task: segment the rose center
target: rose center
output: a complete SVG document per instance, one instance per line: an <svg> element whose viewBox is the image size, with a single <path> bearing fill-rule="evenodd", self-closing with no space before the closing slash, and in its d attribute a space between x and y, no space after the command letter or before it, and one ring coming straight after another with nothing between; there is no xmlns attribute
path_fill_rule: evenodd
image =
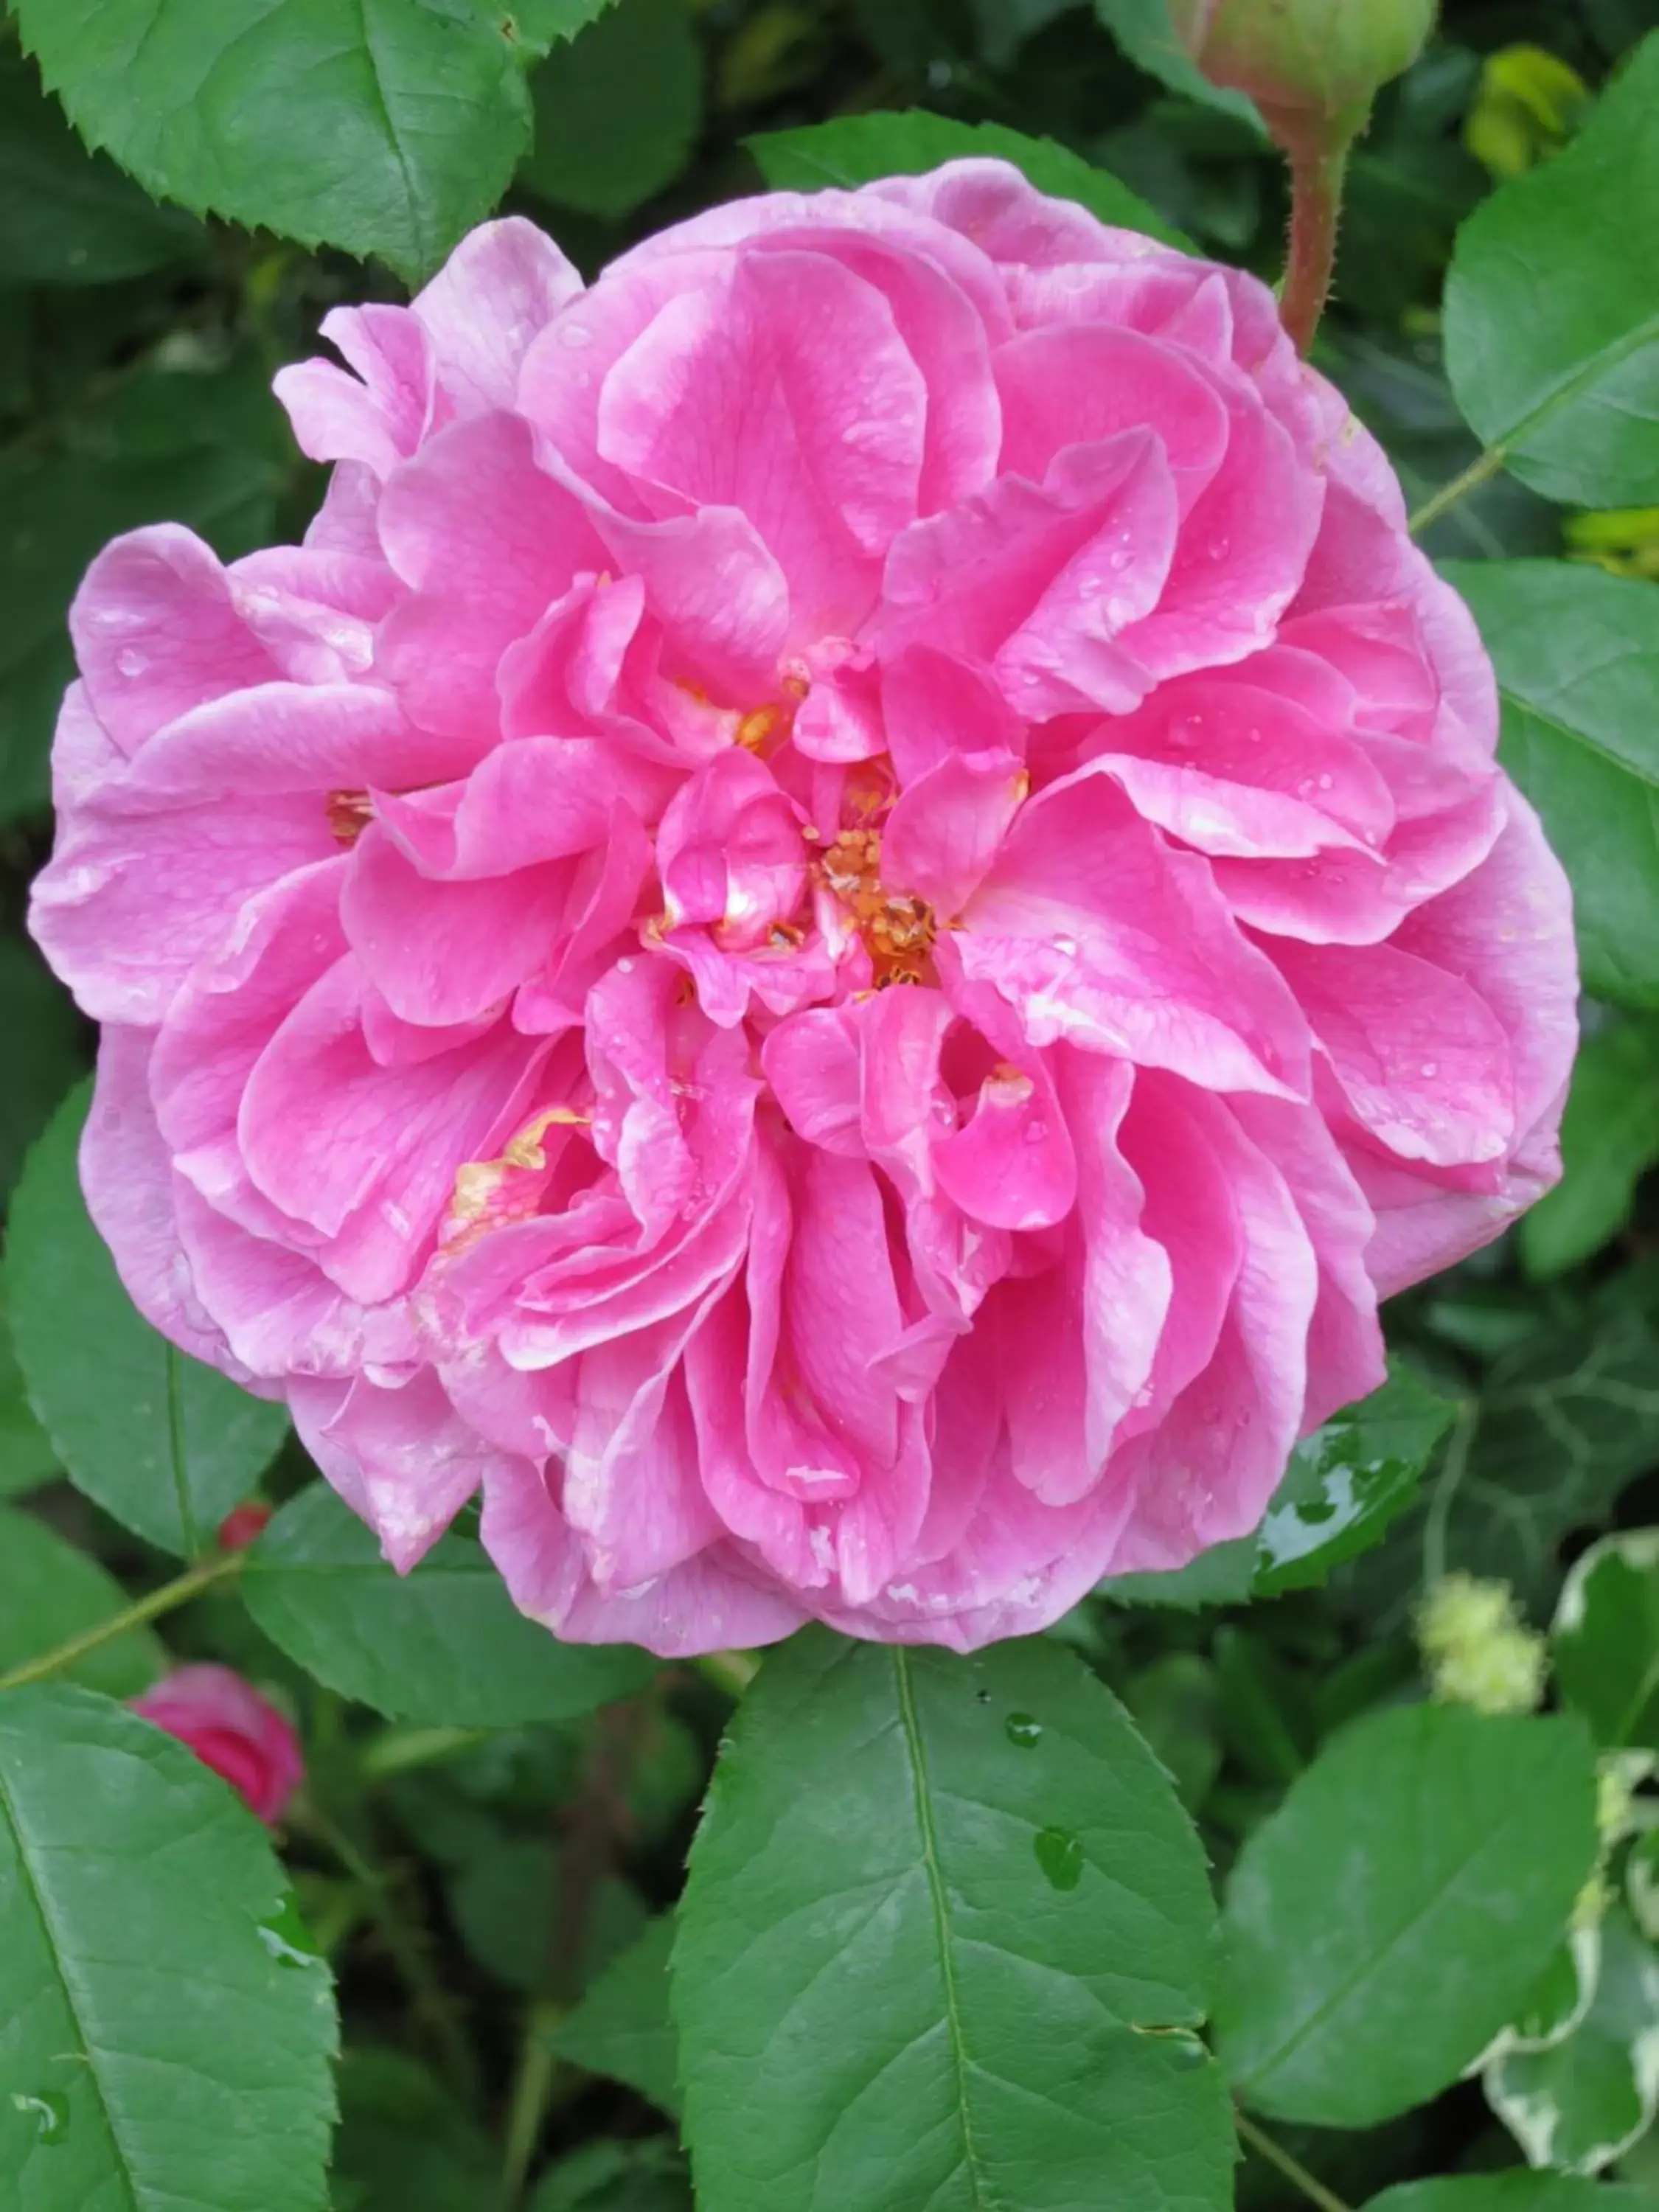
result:
<svg viewBox="0 0 1659 2212"><path fill-rule="evenodd" d="M823 851L817 864L822 879L852 917L872 959L877 988L935 981L931 956L938 924L931 904L918 896L890 894L880 881L881 835L876 829L858 829L842 832Z"/></svg>

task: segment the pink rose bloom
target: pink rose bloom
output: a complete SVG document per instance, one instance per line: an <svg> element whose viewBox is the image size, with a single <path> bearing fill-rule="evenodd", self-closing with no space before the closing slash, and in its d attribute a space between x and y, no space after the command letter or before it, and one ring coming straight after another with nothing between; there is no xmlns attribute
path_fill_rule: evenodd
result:
<svg viewBox="0 0 1659 2212"><path fill-rule="evenodd" d="M276 1825L305 1774L296 1734L283 1714L231 1669L216 1664L195 1664L176 1669L131 1703L131 1709L187 1746L201 1761L228 1783L266 1825Z"/></svg>
<svg viewBox="0 0 1659 2212"><path fill-rule="evenodd" d="M1568 891L1530 811L1495 764L1495 686L1468 613L1408 541L1395 478L1336 392L1297 360L1260 283L1102 225L988 161L842 191L724 206L635 248L586 289L552 244L518 219L478 229L411 307L337 311L325 326L350 369L312 361L276 380L306 452L337 465L307 540L225 567L182 528L140 531L95 562L71 615L81 667L56 739L59 844L35 891L35 933L105 1036L82 1164L89 1203L139 1306L180 1346L288 1405L324 1472L407 1569L481 1484L483 1538L520 1607L568 1639L631 1639L666 1655L768 1641L814 1616L856 1635L966 1647L1043 1627L1108 1571L1170 1568L1256 1524L1297 1437L1383 1375L1376 1301L1482 1244L1550 1183L1576 1024Z"/></svg>

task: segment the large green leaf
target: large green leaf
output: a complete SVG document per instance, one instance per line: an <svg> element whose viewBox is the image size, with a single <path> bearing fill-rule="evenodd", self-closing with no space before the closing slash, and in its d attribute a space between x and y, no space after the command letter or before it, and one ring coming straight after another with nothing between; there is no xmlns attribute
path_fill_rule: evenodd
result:
<svg viewBox="0 0 1659 2212"><path fill-rule="evenodd" d="M0 821L45 808L48 794L47 750L58 702L74 668L65 620L69 602L88 563L110 537L141 525L170 518L195 528L228 559L270 539L285 461L280 414L270 400L268 373L250 360L240 359L214 372L150 366L135 372L91 410L41 427L42 434L0 454Z"/></svg>
<svg viewBox="0 0 1659 2212"><path fill-rule="evenodd" d="M532 192L568 207L605 217L624 215L675 179L691 151L702 112L702 57L684 0L621 0L571 43L556 46L532 78L535 143L519 169L519 184Z"/></svg>
<svg viewBox="0 0 1659 2212"><path fill-rule="evenodd" d="M1584 2179L1552 2172L1519 2169L1499 2172L1460 2175L1409 2183L1389 2188L1369 2201L1363 2212L1651 2212L1651 2199L1638 2189L1595 2184Z"/></svg>
<svg viewBox="0 0 1659 2212"><path fill-rule="evenodd" d="M248 1557L241 1586L255 1620L283 1650L331 1688L395 1717L434 1725L502 1727L563 1718L632 1694L650 1680L653 1662L634 1647L565 1644L514 1609L498 1572L476 1540L457 1535L445 1537L411 1574L400 1578L383 1559L374 1535L324 1484L303 1492L278 1512Z"/></svg>
<svg viewBox="0 0 1659 2212"><path fill-rule="evenodd" d="M914 108L842 117L818 125L758 135L745 142L772 188L811 191L830 187L848 188L891 175L923 173L949 161L969 157L1000 159L1017 167L1040 191L1079 203L1107 224L1134 230L1179 247L1188 244L1144 202L1111 175L1048 138L1031 137L997 124L968 125Z"/></svg>
<svg viewBox="0 0 1659 2212"><path fill-rule="evenodd" d="M6 1077L0 1087L0 1204L9 1194L27 1151L83 1066L81 1022L67 994L51 975L33 945L19 939L0 937L0 1037L4 1039Z"/></svg>
<svg viewBox="0 0 1659 2212"><path fill-rule="evenodd" d="M1645 2133L1659 2105L1659 1957L1620 1906L1613 1907L1602 1923L1601 1969L1589 2010L1571 2035L1546 2051L1507 2052L1483 2070L1488 2100L1536 2166L1553 2165L1581 2175L1600 2172Z"/></svg>
<svg viewBox="0 0 1659 2212"><path fill-rule="evenodd" d="M1592 1547L1575 1562L1565 1583L1552 1631L1557 1681L1565 1699L1587 1719L1598 1741L1609 1747L1646 1749L1659 1754L1659 1528L1616 1533Z"/></svg>
<svg viewBox="0 0 1659 2212"><path fill-rule="evenodd" d="M1638 1179L1659 1158L1659 1021L1632 1019L1612 1022L1586 1037L1579 1051L1561 1129L1563 1180L1529 1211L1520 1225L1520 1247L1528 1273L1535 1279L1547 1279L1589 1257L1629 1219Z"/></svg>
<svg viewBox="0 0 1659 2212"><path fill-rule="evenodd" d="M336 2028L328 1970L305 1949L283 1871L264 1832L232 1790L184 1747L125 1710L85 1691L57 1686L13 1692L0 1700L0 2196L13 2212L320 2212L333 2093L330 2071Z"/></svg>
<svg viewBox="0 0 1659 2212"><path fill-rule="evenodd" d="M1653 279L1659 260L1659 137L1651 126L1659 96L1659 37L1650 38L1604 91L1589 123L1564 152L1501 188L1477 210L1460 233L1444 294L1447 365L1461 406L1488 447L1528 483L1555 500L1594 507L1625 507L1659 501L1659 302Z"/></svg>
<svg viewBox="0 0 1659 2212"><path fill-rule="evenodd" d="M885 2212L1017 2205L1026 2212L1112 2204L1197 2210L1228 2203L1232 2144L1220 2077L1194 2033L1205 2010L1214 1922L1201 1848L1167 1780L1111 1697L1070 1653L1046 1642L1007 1643L967 1660L937 1650L883 1650L810 1630L769 1656L738 1711L694 1850L671 1977L690 2144L702 2212L799 2212L831 2206Z"/></svg>
<svg viewBox="0 0 1659 2212"><path fill-rule="evenodd" d="M1229 1885L1224 1923L1225 1969L1217 2014L1218 2051L1239 2095L1263 2112L1329 2127L1366 2127L1427 2100L1459 2077L1519 2009L1559 1939L1597 1853L1595 1763L1583 1728L1570 1720L1483 1717L1460 1707L1423 1705L1377 1711L1340 1733L1291 1787L1282 1806L1247 1840Z"/></svg>
<svg viewBox="0 0 1659 2212"><path fill-rule="evenodd" d="M94 1559L70 1545L31 1513L0 1508L0 1675L118 1613L129 1601L121 1587ZM131 1698L147 1687L161 1670L165 1654L153 1632L138 1628L97 1648L64 1671L66 1678L115 1698Z"/></svg>
<svg viewBox="0 0 1659 2212"><path fill-rule="evenodd" d="M1589 567L1553 561L1445 563L1445 572L1472 607L1497 670L1503 701L1502 761L1535 806L1572 883L1578 944L1586 988L1602 999L1632 1006L1659 1006L1659 726L1651 708L1659 680L1659 587Z"/></svg>
<svg viewBox="0 0 1659 2212"><path fill-rule="evenodd" d="M107 159L89 155L76 138L57 103L44 97L34 72L15 51L0 47L0 284L95 284L137 276L204 257L208 240L201 226L176 210L159 207Z"/></svg>
<svg viewBox="0 0 1659 2212"><path fill-rule="evenodd" d="M577 33L599 19L612 3L612 0L520 0L511 8L508 19L513 34L527 52L534 55L544 54L559 42L574 39Z"/></svg>
<svg viewBox="0 0 1659 2212"><path fill-rule="evenodd" d="M560 2023L551 2040L554 2050L587 2071L623 2081L670 2114L678 2114L678 2042L669 2010L668 1966L675 1934L674 1917L665 1913L657 1918L598 1977L575 2008Z"/></svg>
<svg viewBox="0 0 1659 2212"><path fill-rule="evenodd" d="M141 1318L131 1304L81 1197L76 1158L90 1090L84 1084L70 1096L30 1154L11 1209L6 1279L15 1352L33 1407L72 1480L110 1514L163 1550L193 1554L204 1550L223 1516L252 1490L287 1432L283 1409L250 1396L222 1376L177 1351Z"/></svg>
<svg viewBox="0 0 1659 2212"><path fill-rule="evenodd" d="M0 1268L0 1498L21 1496L39 1486L58 1468L58 1457L53 1446L29 1407L14 1353L5 1293L3 1268Z"/></svg>
<svg viewBox="0 0 1659 2212"><path fill-rule="evenodd" d="M316 244L380 257L411 280L430 270L467 228L489 213L506 186L529 135L529 106L508 9L477 0L13 0L26 45L87 142L112 154L154 196Z"/></svg>

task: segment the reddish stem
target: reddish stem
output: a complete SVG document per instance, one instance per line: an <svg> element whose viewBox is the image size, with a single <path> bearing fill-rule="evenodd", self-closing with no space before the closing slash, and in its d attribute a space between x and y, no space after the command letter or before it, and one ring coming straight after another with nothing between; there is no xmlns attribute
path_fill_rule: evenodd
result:
<svg viewBox="0 0 1659 2212"><path fill-rule="evenodd" d="M1280 300L1281 319L1302 356L1308 356L1331 287L1347 149L1346 142L1336 148L1305 146L1291 151L1291 211L1288 261Z"/></svg>

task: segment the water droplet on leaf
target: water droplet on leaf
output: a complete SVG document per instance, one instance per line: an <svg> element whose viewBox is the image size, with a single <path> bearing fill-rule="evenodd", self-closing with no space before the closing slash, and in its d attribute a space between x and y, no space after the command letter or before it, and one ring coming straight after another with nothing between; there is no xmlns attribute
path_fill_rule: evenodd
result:
<svg viewBox="0 0 1659 2212"><path fill-rule="evenodd" d="M1040 1868L1051 1887L1058 1892L1068 1892L1076 1888L1081 1880L1084 1861L1081 1842L1073 1832L1056 1826L1048 1826L1038 1832L1033 1839L1034 1849Z"/></svg>
<svg viewBox="0 0 1659 2212"><path fill-rule="evenodd" d="M1005 1724L1006 1732L1011 1742L1022 1748L1033 1748L1038 1744L1043 1733L1042 1724L1032 1715L1021 1711L1014 1711L1007 1715Z"/></svg>
<svg viewBox="0 0 1659 2212"><path fill-rule="evenodd" d="M14 2092L10 2100L17 2112L33 2116L39 2142L53 2147L64 2142L69 2128L70 2110L66 2096L53 2090L38 2090L26 2093Z"/></svg>
<svg viewBox="0 0 1659 2212"><path fill-rule="evenodd" d="M286 1893L275 1910L258 1923L260 1937L270 1954L284 1966L303 1970L317 1964L322 1955L301 1913L296 1898L291 1891Z"/></svg>

